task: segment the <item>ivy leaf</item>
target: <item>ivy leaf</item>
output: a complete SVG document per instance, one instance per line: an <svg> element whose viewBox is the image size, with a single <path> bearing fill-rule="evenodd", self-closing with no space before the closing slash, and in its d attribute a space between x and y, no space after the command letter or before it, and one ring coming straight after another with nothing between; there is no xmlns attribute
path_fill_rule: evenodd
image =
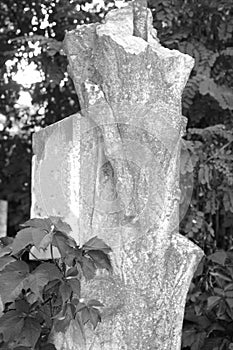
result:
<svg viewBox="0 0 233 350"><path fill-rule="evenodd" d="M66 223L62 221L61 217L51 216L50 219L55 227L56 232L57 231L61 231L59 232L65 233L69 235L72 230L69 224Z"/></svg>
<svg viewBox="0 0 233 350"><path fill-rule="evenodd" d="M199 92L203 95L209 94L211 96L218 102L222 109L226 109L233 110L233 98L232 89L225 85L220 85L215 83L214 79L210 78L206 78L200 83L199 88Z"/></svg>
<svg viewBox="0 0 233 350"><path fill-rule="evenodd" d="M212 261L221 265L221 266L225 266L225 262L227 258L227 253L224 251L218 251L208 256L208 259Z"/></svg>
<svg viewBox="0 0 233 350"><path fill-rule="evenodd" d="M101 319L101 316L99 310L95 308L84 306L81 310L81 319L83 324L86 324L89 320L95 329L99 321L100 323Z"/></svg>
<svg viewBox="0 0 233 350"><path fill-rule="evenodd" d="M210 310L218 304L221 299L221 297L217 296L210 296L209 298L208 296L207 303L207 309Z"/></svg>
<svg viewBox="0 0 233 350"><path fill-rule="evenodd" d="M77 270L77 266L73 266L75 267L71 267L71 268L67 270L66 277L73 277L78 275L79 273L78 268Z"/></svg>
<svg viewBox="0 0 233 350"><path fill-rule="evenodd" d="M12 248L13 238L11 237L1 237L0 240L0 258L4 256L8 255L12 252Z"/></svg>
<svg viewBox="0 0 233 350"><path fill-rule="evenodd" d="M68 302L67 305L67 310L71 319L75 319L76 309L75 304L74 306L73 302Z"/></svg>
<svg viewBox="0 0 233 350"><path fill-rule="evenodd" d="M50 335L50 340L52 343L53 335L57 336L55 335L60 332L65 333L70 323L71 320L68 316L67 318L64 312L62 317L59 312L59 314L60 315L56 315L53 321L53 326ZM58 316L58 318L56 317Z"/></svg>
<svg viewBox="0 0 233 350"><path fill-rule="evenodd" d="M66 256L73 255L75 258L74 248L69 244L70 242L69 237L65 234L59 231L57 231L53 236L52 242L53 246L57 247L60 253L62 258L65 258Z"/></svg>
<svg viewBox="0 0 233 350"><path fill-rule="evenodd" d="M82 337L85 343L86 340L85 335L84 325L83 325L80 313L76 313L75 319L78 323L82 334Z"/></svg>
<svg viewBox="0 0 233 350"><path fill-rule="evenodd" d="M57 280L53 280L48 283L44 288L44 293L50 293L50 294L56 291L58 288L61 282L61 280L55 279Z"/></svg>
<svg viewBox="0 0 233 350"><path fill-rule="evenodd" d="M81 262L83 257L83 252L84 252L82 248L75 248L75 255L76 261Z"/></svg>
<svg viewBox="0 0 233 350"><path fill-rule="evenodd" d="M197 350L201 349L205 341L206 337L206 332L203 331L201 332L196 333L195 341L194 342L191 347L191 350Z"/></svg>
<svg viewBox="0 0 233 350"><path fill-rule="evenodd" d="M41 241L48 235L47 231L46 231L43 229L37 229L31 228L32 232L32 236L33 242L32 244L39 250L40 249Z"/></svg>
<svg viewBox="0 0 233 350"><path fill-rule="evenodd" d="M24 282L24 288L26 289L30 288L33 293L35 294L38 299L42 299L42 295L44 287L50 282L52 282L56 284L60 282L58 281L62 279L62 274L56 265L52 263L43 263L37 267L27 278Z"/></svg>
<svg viewBox="0 0 233 350"><path fill-rule="evenodd" d="M226 301L230 308L232 309L233 307L233 298L226 298Z"/></svg>
<svg viewBox="0 0 233 350"><path fill-rule="evenodd" d="M98 250L89 250L87 253L93 260L97 267L101 269L105 269L109 271L113 271L112 270L111 262L109 256L102 251Z"/></svg>
<svg viewBox="0 0 233 350"><path fill-rule="evenodd" d="M81 265L81 267L83 274L86 279L86 280L90 280L94 278L95 276L96 271L96 267L93 261L90 261L92 260L86 257L83 257Z"/></svg>
<svg viewBox="0 0 233 350"><path fill-rule="evenodd" d="M74 249L72 247L72 250L70 254L65 256L64 259L64 263L68 266L73 266L75 257L76 256L75 253Z"/></svg>
<svg viewBox="0 0 233 350"><path fill-rule="evenodd" d="M226 288L225 291L225 296L228 298L233 298L233 291L232 290L230 291L226 291Z"/></svg>
<svg viewBox="0 0 233 350"><path fill-rule="evenodd" d="M53 326L51 332L51 337L53 340L53 335L55 335L59 332L65 333L70 324L70 321L74 319L75 310L75 306L71 303L65 303L62 308L62 309L54 318Z"/></svg>
<svg viewBox="0 0 233 350"><path fill-rule="evenodd" d="M44 271L38 271L34 270L28 277L24 283L24 288L26 289L30 288L37 298L43 300L43 298L42 294L44 286L46 286L49 281L48 276L48 274L43 272Z"/></svg>
<svg viewBox="0 0 233 350"><path fill-rule="evenodd" d="M29 273L29 268L27 264L25 262L21 261L16 261L7 265L0 275L0 283L1 289L0 293L3 304L7 302L9 302L14 301L17 296L21 293L22 287L23 289L25 279L28 277Z"/></svg>
<svg viewBox="0 0 233 350"><path fill-rule="evenodd" d="M97 235L86 242L83 246L83 250L87 251L92 250L100 250L106 254L112 251L112 249L106 244L105 244L103 240L98 238Z"/></svg>
<svg viewBox="0 0 233 350"><path fill-rule="evenodd" d="M13 242L12 247L12 254L16 254L30 245L35 245L36 248L39 248L39 244L46 234L46 231L40 228L24 228L18 232Z"/></svg>
<svg viewBox="0 0 233 350"><path fill-rule="evenodd" d="M185 347L191 346L195 340L196 330L194 329L187 329L189 330L185 330L183 331L182 342L182 346Z"/></svg>
<svg viewBox="0 0 233 350"><path fill-rule="evenodd" d="M70 319L71 319L69 314L67 313L68 303L66 303L62 305L61 310L52 318L56 321L62 321L66 320L70 321ZM58 323L57 325L59 328L60 323ZM59 332L59 331L56 327L56 331ZM68 322L67 325L68 327ZM61 329L60 331L62 331ZM54 324L55 326L55 323Z"/></svg>
<svg viewBox="0 0 233 350"><path fill-rule="evenodd" d="M33 272L35 273L39 273L43 274L48 277L47 278L48 281L52 281L57 279L60 280L62 279L62 274L58 267L53 263L47 263L47 262L39 265Z"/></svg>
<svg viewBox="0 0 233 350"><path fill-rule="evenodd" d="M15 261L16 260L12 257L10 256L4 256L0 258L0 271L2 271L5 267L6 265L10 264L10 263Z"/></svg>
<svg viewBox="0 0 233 350"><path fill-rule="evenodd" d="M12 237L4 236L6 237L1 237L0 240L0 248L1 246L4 247L8 246L13 243L13 239Z"/></svg>
<svg viewBox="0 0 233 350"><path fill-rule="evenodd" d="M26 227L38 228L46 231L49 232L51 228L52 222L50 218L34 218L27 221L23 224L19 224L21 225L19 226Z"/></svg>
<svg viewBox="0 0 233 350"><path fill-rule="evenodd" d="M37 342L41 333L41 326L38 320L29 316L25 318L23 327L21 331L19 340L18 341L18 345L30 347L34 349Z"/></svg>
<svg viewBox="0 0 233 350"><path fill-rule="evenodd" d="M69 333L73 343L78 348L83 349L86 347L85 340L84 336L83 331L80 324L77 320L73 319L74 320L71 320L68 329L69 327Z"/></svg>
<svg viewBox="0 0 233 350"><path fill-rule="evenodd" d="M16 273L23 274L28 272L29 270L29 268L26 262L17 260L18 261L15 261L6 266L2 273Z"/></svg>
<svg viewBox="0 0 233 350"><path fill-rule="evenodd" d="M194 277L197 277L202 275L203 274L204 266L204 259L202 259L198 265L198 266L194 274Z"/></svg>
<svg viewBox="0 0 233 350"><path fill-rule="evenodd" d="M206 350L219 350L222 344L222 337L213 337L215 338L206 339L203 347L202 348ZM228 350L231 350L229 347Z"/></svg>
<svg viewBox="0 0 233 350"><path fill-rule="evenodd" d="M95 329L98 323L101 322L101 316L99 310L95 308L89 308L90 317L90 321L93 326L94 330Z"/></svg>
<svg viewBox="0 0 233 350"><path fill-rule="evenodd" d="M217 322L213 323L212 322L208 328L208 332L207 337L209 337L209 336L212 332L217 330L222 331L226 330L225 329L224 327Z"/></svg>
<svg viewBox="0 0 233 350"><path fill-rule="evenodd" d="M11 245L9 246L5 246L7 247L0 248L0 257L2 257L8 255L12 252L12 246Z"/></svg>
<svg viewBox="0 0 233 350"><path fill-rule="evenodd" d="M47 234L42 238L42 239L39 244L38 248L39 250L41 249L45 251L52 242L53 237L54 233L55 232L51 232Z"/></svg>
<svg viewBox="0 0 233 350"><path fill-rule="evenodd" d="M227 285L226 286L224 289L224 291L230 291L228 290L233 291L233 283L230 283Z"/></svg>
<svg viewBox="0 0 233 350"><path fill-rule="evenodd" d="M65 281L62 281L64 282L60 285L59 290L64 304L67 300L69 300L70 299L72 291L72 289L69 283Z"/></svg>
<svg viewBox="0 0 233 350"><path fill-rule="evenodd" d="M228 318L228 316L226 312L227 306L225 300L221 299L223 300L220 300L218 306L216 314L217 312L217 318L221 319L222 320L227 320Z"/></svg>
<svg viewBox="0 0 233 350"><path fill-rule="evenodd" d="M70 284L73 293L79 298L80 296L81 287L80 282L77 278L70 278L68 279L69 283L69 286Z"/></svg>
<svg viewBox="0 0 233 350"><path fill-rule="evenodd" d="M26 300L20 299L21 300L17 300L15 301L15 305L16 311L17 311L22 314L22 313L29 314L30 310L30 305Z"/></svg>
<svg viewBox="0 0 233 350"><path fill-rule="evenodd" d="M86 305L83 309L82 307L81 314L82 323L85 324L90 320L90 312L88 307Z"/></svg>
<svg viewBox="0 0 233 350"><path fill-rule="evenodd" d="M24 324L24 320L22 317L22 313L15 310L11 310L7 312L0 318L0 334L2 333L4 341L7 342L15 340L19 335L22 329Z"/></svg>
<svg viewBox="0 0 233 350"><path fill-rule="evenodd" d="M76 310L78 312L85 308L86 306L86 304L81 302L80 301L77 305Z"/></svg>
<svg viewBox="0 0 233 350"><path fill-rule="evenodd" d="M218 295L223 297L225 294L223 289L221 288L216 287L214 288L213 289L214 293Z"/></svg>

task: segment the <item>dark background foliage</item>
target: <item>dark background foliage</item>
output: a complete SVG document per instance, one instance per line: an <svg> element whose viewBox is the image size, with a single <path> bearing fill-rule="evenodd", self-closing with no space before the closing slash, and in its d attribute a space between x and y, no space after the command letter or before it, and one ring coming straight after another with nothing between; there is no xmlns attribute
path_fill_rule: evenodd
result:
<svg viewBox="0 0 233 350"><path fill-rule="evenodd" d="M177 49L195 58L195 66L183 94L183 113L188 119L188 128L184 140L184 146L188 150L191 160L186 157L181 157L181 185L187 190L190 176L194 178L194 187L189 208L180 225L180 232L199 245L205 252L207 257L202 261L191 285L187 300L183 334L183 350L233 349L233 269L232 241L233 229L233 131L233 0L149 0L148 5L152 11L154 26L158 31L158 36L162 44L171 49ZM73 0L2 0L0 4L0 97L0 122L3 126L0 132L0 199L5 199L9 202L8 235L13 236L21 223L29 218L30 204L31 134L40 128L53 123L79 110L79 104L72 82L67 74L67 61L62 49L62 42L66 30L70 30L78 24L98 22L102 20L106 12L115 7L119 2L105 0L101 6L93 5L91 10L88 6L92 1ZM15 81L14 76L22 60L35 63L43 77L41 81L25 86ZM32 97L32 107L24 106L17 107L18 98L23 91L29 91ZM184 197L181 206L186 202ZM35 54L35 45L38 49Z"/></svg>

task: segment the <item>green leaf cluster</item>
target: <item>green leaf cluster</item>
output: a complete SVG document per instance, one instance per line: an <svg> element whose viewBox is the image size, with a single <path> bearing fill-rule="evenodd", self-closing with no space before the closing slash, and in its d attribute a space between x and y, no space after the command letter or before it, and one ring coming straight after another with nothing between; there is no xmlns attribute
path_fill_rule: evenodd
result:
<svg viewBox="0 0 233 350"><path fill-rule="evenodd" d="M233 206L233 132L222 124L218 124L204 128L189 128L183 143L185 152L181 153L181 182L181 191L184 195L189 193L190 182L192 184L191 203L186 215L182 220L180 224L180 229L182 233L199 245L200 245L207 255L213 253L217 248L228 250L232 245L231 236L232 232ZM184 197L181 207L186 205Z"/></svg>
<svg viewBox="0 0 233 350"><path fill-rule="evenodd" d="M163 1L158 1L148 0L149 7L152 9L154 26L158 31L160 40L162 44L172 49L177 49L195 58L195 65L188 83L184 89L183 98L183 110L185 114L191 118L194 124L196 115L199 121L201 117L206 118L211 116L208 102L215 101L214 110L225 110L225 116L230 115L233 108L233 94L232 90L233 72L232 58L233 12L233 5L231 0L219 1L215 0L209 1L198 0L192 1L169 0ZM202 106L197 104L202 100Z"/></svg>
<svg viewBox="0 0 233 350"><path fill-rule="evenodd" d="M193 191L190 196L191 202L188 210L180 225L180 232L200 246L205 251L207 258L202 261L191 284L187 300L183 330L183 342L182 349L187 350L209 350L231 349L233 345L232 328L232 315L233 301L232 286L232 255L233 185L233 135L232 130L227 128L222 123L202 128L189 128L185 137L184 144L185 152L181 153L181 193L187 193L192 178L192 187ZM180 208L186 203L184 198Z"/></svg>
<svg viewBox="0 0 233 350"><path fill-rule="evenodd" d="M0 298L2 306L0 321L0 349L22 349L49 350L55 349L52 335L61 332L65 333L69 327L85 341L85 332L84 325L89 321L95 329L101 320L99 308L104 306L100 301L92 299L86 302L82 299L81 290L82 279L90 280L95 277L97 269L105 269L112 273L112 267L110 257L111 248L100 239L95 236L88 241L81 247L77 245L74 239L70 236L71 228L57 216L43 219L39 218L30 220L21 225L22 229L18 232L13 240L8 240L7 244L0 247ZM23 260L24 252L29 252L33 246L41 251L50 248L51 254L50 261L38 261L31 268L30 263ZM53 258L53 247L58 248L60 259Z"/></svg>
<svg viewBox="0 0 233 350"><path fill-rule="evenodd" d="M231 250L227 252L223 250L218 250L202 260L196 272L188 293L187 301L184 320L182 344L182 349L201 350L207 350L232 349L233 343L232 329L233 315L233 254Z"/></svg>

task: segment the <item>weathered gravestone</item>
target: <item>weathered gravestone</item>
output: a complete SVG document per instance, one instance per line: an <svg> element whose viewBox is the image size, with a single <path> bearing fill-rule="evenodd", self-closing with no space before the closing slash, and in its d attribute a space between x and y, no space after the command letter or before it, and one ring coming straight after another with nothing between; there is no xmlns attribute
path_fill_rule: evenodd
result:
<svg viewBox="0 0 233 350"><path fill-rule="evenodd" d="M83 297L98 299L104 303L102 323L93 331L87 327L86 345L80 343L70 327L65 334L59 333L54 336L57 349L131 350L135 349L180 350L182 323L186 296L192 276L203 254L200 248L178 233L179 215L179 162L181 138L187 122L181 114L181 94L194 63L193 58L177 51L164 48L159 43L152 25L151 14L148 10L147 41L133 35L133 18L132 5L122 9L110 11L104 24L83 25L65 35L65 47L69 62L69 70L75 85L82 111L42 130L34 135L34 147L32 203L31 216L63 216L73 229L73 236L79 245L96 235L104 240L113 250L112 258L114 275L100 274L92 281L84 284Z"/></svg>

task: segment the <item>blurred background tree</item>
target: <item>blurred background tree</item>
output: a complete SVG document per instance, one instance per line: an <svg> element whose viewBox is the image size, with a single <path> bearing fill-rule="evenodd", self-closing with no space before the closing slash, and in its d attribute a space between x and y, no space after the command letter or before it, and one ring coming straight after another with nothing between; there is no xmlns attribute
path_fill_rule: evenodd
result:
<svg viewBox="0 0 233 350"><path fill-rule="evenodd" d="M9 205L8 220L8 235L14 235L20 224L29 217L30 207L30 178L32 150L31 145L31 137L32 133L79 110L78 100L74 90L73 84L67 73L67 62L66 57L62 51L62 42L66 30L74 29L79 24L101 21L108 8L108 4L90 4L92 1L73 1L63 0L59 1L41 0L5 0L0 2L0 45L1 49L0 58L0 67L1 71L0 88L0 198L7 200Z"/></svg>
<svg viewBox="0 0 233 350"><path fill-rule="evenodd" d="M162 45L171 49L177 49L195 58L195 66L183 94L183 113L188 119L188 128L182 145L188 151L181 154L181 190L186 194L181 200L181 217L180 232L199 245L207 255L197 272L190 289L187 302L184 326L183 349L233 349L233 260L231 250L233 246L233 70L233 0L148 0L148 7L152 10L154 27L158 30L158 35ZM8 235L13 236L21 223L28 219L30 214L31 140L32 133L78 111L79 105L72 82L67 73L67 61L62 48L62 42L66 30L74 29L79 24L87 24L102 21L106 13L113 8L124 6L126 1L92 0L2 0L0 4L0 97L0 199L5 199L9 202L8 225ZM190 196L191 200L189 209L184 217L182 210Z"/></svg>

